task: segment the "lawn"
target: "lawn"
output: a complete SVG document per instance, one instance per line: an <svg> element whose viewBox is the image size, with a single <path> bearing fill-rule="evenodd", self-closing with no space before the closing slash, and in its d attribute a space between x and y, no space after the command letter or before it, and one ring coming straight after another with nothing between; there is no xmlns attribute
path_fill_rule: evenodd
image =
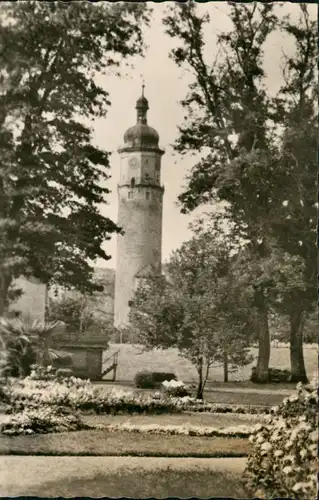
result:
<svg viewBox="0 0 319 500"><path fill-rule="evenodd" d="M0 457L0 472L1 494L12 497L21 495L45 497L101 497L165 498L169 497L188 498L192 497L207 498L211 497L242 498L248 498L247 494L242 485L241 478L245 463L245 459L209 459L171 458L99 457L78 457L75 461L73 457L24 457Z"/></svg>
<svg viewBox="0 0 319 500"><path fill-rule="evenodd" d="M0 455L46 455L65 456L128 456L171 457L237 457L248 456L250 445L247 439L216 437L203 437L147 434L137 434L123 431L91 430L75 431L76 432L44 434L40 435L0 436Z"/></svg>
<svg viewBox="0 0 319 500"><path fill-rule="evenodd" d="M280 404L286 395L281 394L279 389L277 395L274 390L273 393L268 393L264 391L248 393L250 392L240 392L239 388L235 391L224 391L226 392L218 391L215 392L209 388L204 391L204 398L205 402L209 403L233 405L262 406L274 406ZM136 389L132 386L120 385L118 384L114 386L123 390L134 391L138 393L153 393L154 391L150 390ZM106 390L113 385L106 384L93 384L101 387ZM295 389L295 385L290 385L290 390L287 390L287 395L290 395ZM192 394L195 398L196 391Z"/></svg>
<svg viewBox="0 0 319 500"><path fill-rule="evenodd" d="M61 484L51 483L46 483L45 488L33 489L27 495L41 496L45 490L46 496L81 497L106 497L155 498L165 498L169 497L184 498L195 497L199 498L222 497L231 498L240 497L247 498L246 493L238 477L228 471L213 471L208 469L201 471L193 470L187 471L171 470L151 472L147 471L137 471L132 472L122 471L115 474L99 474L89 480L79 478L66 481Z"/></svg>
<svg viewBox="0 0 319 500"><path fill-rule="evenodd" d="M188 382L196 379L196 369L189 361L179 355L177 350L172 348L165 350L155 349L148 352L142 352L142 347L128 344L111 344L109 349L104 354L104 359L106 359L119 349L119 363L117 371L117 380L126 381L133 381L136 373L144 370L174 372L181 381ZM289 348L271 348L270 366L275 368L288 369L290 368ZM304 348L304 355L306 367L309 376L318 369L318 355L316 350ZM249 380L253 363L239 369L237 373L230 374L230 381L240 380L245 381ZM217 365L212 367L209 377L210 381L223 381L223 374L222 367ZM251 351L256 359L258 350L254 347ZM112 374L105 376L110 379Z"/></svg>

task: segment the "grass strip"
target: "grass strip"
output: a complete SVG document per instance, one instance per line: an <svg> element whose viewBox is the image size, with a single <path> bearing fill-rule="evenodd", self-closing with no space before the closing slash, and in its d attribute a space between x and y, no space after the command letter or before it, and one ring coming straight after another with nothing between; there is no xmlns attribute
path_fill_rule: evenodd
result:
<svg viewBox="0 0 319 500"><path fill-rule="evenodd" d="M185 469L181 469L170 466L163 468L155 465L151 470L126 470L122 467L117 471L111 472L106 469L104 472L98 471L85 477L73 477L70 473L66 478L64 474L59 477L40 483L36 478L33 485L21 488L17 485L4 485L3 489L7 495L18 496L22 491L24 495L42 497L44 490L47 497L57 497L72 498L76 495L81 498L89 497L94 498L152 498L212 498L249 498L243 484L239 473L231 470L214 470L214 467L202 466L196 465ZM52 477L52 472L48 467L46 478Z"/></svg>
<svg viewBox="0 0 319 500"><path fill-rule="evenodd" d="M225 437L209 437L148 434L137 434L130 432L118 431L101 430L87 430L53 434L9 436L1 435L0 440L0 455L28 455L75 456L138 456L161 457L199 457L203 458L224 457L243 457L249 455L250 445L248 439L241 439Z"/></svg>

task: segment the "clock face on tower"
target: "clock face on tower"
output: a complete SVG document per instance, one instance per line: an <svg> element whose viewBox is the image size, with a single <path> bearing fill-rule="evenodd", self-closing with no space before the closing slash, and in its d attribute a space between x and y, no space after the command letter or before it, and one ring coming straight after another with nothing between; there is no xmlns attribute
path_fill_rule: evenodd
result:
<svg viewBox="0 0 319 500"><path fill-rule="evenodd" d="M139 163L137 158L135 157L131 157L133 158L130 158L129 162L129 166L132 168L137 168Z"/></svg>

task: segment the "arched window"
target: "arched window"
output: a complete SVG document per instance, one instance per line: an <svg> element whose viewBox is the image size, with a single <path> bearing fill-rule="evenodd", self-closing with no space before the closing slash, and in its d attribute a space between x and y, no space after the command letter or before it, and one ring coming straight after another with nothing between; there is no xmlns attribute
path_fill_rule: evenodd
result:
<svg viewBox="0 0 319 500"><path fill-rule="evenodd" d="M131 178L131 187L133 188L135 185L135 178L133 178L135 177Z"/></svg>

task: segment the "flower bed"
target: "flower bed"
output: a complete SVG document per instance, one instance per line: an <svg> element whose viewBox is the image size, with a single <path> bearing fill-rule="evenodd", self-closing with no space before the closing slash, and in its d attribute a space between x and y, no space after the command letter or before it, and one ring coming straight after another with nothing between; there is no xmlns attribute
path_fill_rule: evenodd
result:
<svg viewBox="0 0 319 500"><path fill-rule="evenodd" d="M111 432L116 432L120 431L131 432L141 434L151 434L174 435L187 435L191 436L214 437L218 436L242 438L248 438L251 434L253 430L253 426L242 425L240 426L225 428L223 429L211 427L193 426L186 425L180 426L165 426L153 424L147 425L136 425L128 423L122 423L124 424L113 425L109 424L93 426L97 428L105 429Z"/></svg>
<svg viewBox="0 0 319 500"><path fill-rule="evenodd" d="M205 403L190 397L173 397L159 393L151 395L140 394L116 390L106 390L94 386L89 382L72 377L62 382L49 380L43 381L34 380L28 377L17 382L13 382L9 385L6 391L10 401L10 412L16 412L28 408L40 408L44 405L64 407L85 412L90 411L99 414L130 413L153 413L198 412L256 414L269 413L270 407L257 406Z"/></svg>
<svg viewBox="0 0 319 500"><path fill-rule="evenodd" d="M45 407L35 409L27 408L15 414L10 416L10 419L0 425L1 433L8 435L14 435L27 434L74 431L88 428L88 426L82 422L79 416L75 414L71 414L60 408L49 406L43 406Z"/></svg>
<svg viewBox="0 0 319 500"><path fill-rule="evenodd" d="M246 470L247 484L255 496L266 498L285 497L300 499L316 498L317 490L317 458L318 438L317 419L318 397L318 383L317 379L307 386L297 385L298 394L285 399L278 407L272 409L264 424L256 427L250 439L253 446L253 452L249 457Z"/></svg>

